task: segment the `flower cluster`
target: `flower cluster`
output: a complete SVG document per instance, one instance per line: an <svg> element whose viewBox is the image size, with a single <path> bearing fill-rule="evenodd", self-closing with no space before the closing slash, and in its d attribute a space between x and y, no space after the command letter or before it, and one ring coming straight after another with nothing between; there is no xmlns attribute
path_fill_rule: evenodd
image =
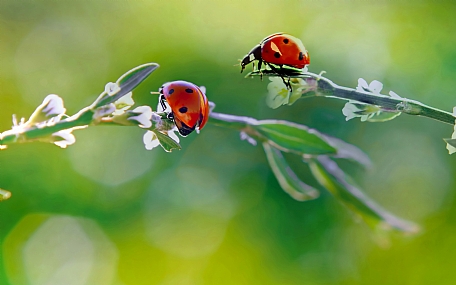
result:
<svg viewBox="0 0 456 285"><path fill-rule="evenodd" d="M267 87L268 91L268 94L266 98L266 104L271 108L275 109L283 105L291 105L306 94L316 90L316 83L314 79L309 80L300 78L288 78L291 89L287 87L281 77L269 77L270 82ZM303 72L307 72L307 67L306 67Z"/></svg>
<svg viewBox="0 0 456 285"><path fill-rule="evenodd" d="M353 100L349 100L345 105L342 110L342 112L345 116L347 121L357 117L359 117L363 123L365 121L374 122L382 122L394 119L402 113L395 110L390 110L374 105L359 102ZM369 85L362 77L358 81L358 85L356 88L357 91L362 92L369 92L377 95L381 95L380 93L383 87L382 83L376 80L372 81ZM390 98L400 99L401 97L392 91L390 91L389 94Z"/></svg>
<svg viewBox="0 0 456 285"><path fill-rule="evenodd" d="M13 115L13 125L11 129L0 134L0 141L9 136L13 136L15 141L25 141L32 140L25 135L28 130L36 128L38 129L42 129L46 127L51 127L60 122L65 115L66 110L64 106L62 98L54 94L49 94L35 110L27 121L22 117L18 123L15 115ZM72 133L77 127L73 128L70 128L56 132L49 136L45 137L41 137L35 140L50 142L55 144L60 147L65 148L75 142L75 138ZM7 145L1 145L0 149L5 149Z"/></svg>
<svg viewBox="0 0 456 285"><path fill-rule="evenodd" d="M160 139L161 135L159 134L165 135L170 138L176 143L179 143L180 141L179 137L174 133L178 131L175 124L171 124L164 120L162 118L159 113L169 114L171 112L171 108L166 103L164 107L162 104L158 103L157 108L157 113L152 114L152 120L155 126L155 131L149 130L144 134L143 138L143 142L147 150L151 150L157 146L162 145L165 150L167 150L161 143Z"/></svg>

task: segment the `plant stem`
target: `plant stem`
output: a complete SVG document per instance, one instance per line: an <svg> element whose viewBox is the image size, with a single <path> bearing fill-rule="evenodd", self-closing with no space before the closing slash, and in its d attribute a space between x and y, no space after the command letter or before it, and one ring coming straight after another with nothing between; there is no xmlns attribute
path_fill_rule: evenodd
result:
<svg viewBox="0 0 456 285"><path fill-rule="evenodd" d="M289 69L282 69L286 77L305 79L310 87L308 92L316 93L314 95L348 100L352 100L368 104L375 105L386 111L395 112L400 112L412 115L427 117L448 124L455 125L456 116L449 112L434 108L417 101L405 98L395 98L385 95L364 91L359 91L355 89L339 86L327 78L320 75L308 72L303 72L296 69ZM278 77L280 75L273 71L265 70L251 72L247 76L269 76Z"/></svg>
<svg viewBox="0 0 456 285"><path fill-rule="evenodd" d="M435 120L454 125L456 118L453 114L436 108L431 107L417 101L404 98L397 99L385 95L370 93L372 92L361 91L337 85L328 79L312 73L305 73L312 78L318 80L318 89L317 96L322 95L328 97L353 100L369 104L376 105L384 109L398 111L412 115L427 117Z"/></svg>

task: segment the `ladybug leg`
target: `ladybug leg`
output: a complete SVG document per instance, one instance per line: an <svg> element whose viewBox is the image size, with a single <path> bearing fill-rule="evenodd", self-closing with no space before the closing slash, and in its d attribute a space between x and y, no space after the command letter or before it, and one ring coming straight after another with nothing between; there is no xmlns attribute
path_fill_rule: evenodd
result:
<svg viewBox="0 0 456 285"><path fill-rule="evenodd" d="M290 77L288 77L288 81L287 79L286 81L283 75L283 72L282 72L278 69L272 65L268 63L266 63L271 69L273 71L278 75L280 76L287 89L290 91L292 91L292 88L290 82Z"/></svg>
<svg viewBox="0 0 456 285"><path fill-rule="evenodd" d="M263 62L260 58L258 61L258 72L259 70L261 80L263 80L263 74L261 70L262 64Z"/></svg>
<svg viewBox="0 0 456 285"><path fill-rule="evenodd" d="M161 106L163 109L163 111L166 110L166 106L165 104L166 100L164 96L165 95L160 95L159 101L161 105Z"/></svg>
<svg viewBox="0 0 456 285"><path fill-rule="evenodd" d="M290 82L291 78L289 75L288 78L286 85L289 89L291 92L292 90L291 84ZM286 74L283 70L283 65L279 65L280 69L280 71L282 74Z"/></svg>
<svg viewBox="0 0 456 285"><path fill-rule="evenodd" d="M163 109L164 112L167 108L166 104L166 100L164 96L165 95L161 95L159 100L160 102L160 104ZM174 120L174 116L173 112L171 112L167 114L167 118L171 120Z"/></svg>

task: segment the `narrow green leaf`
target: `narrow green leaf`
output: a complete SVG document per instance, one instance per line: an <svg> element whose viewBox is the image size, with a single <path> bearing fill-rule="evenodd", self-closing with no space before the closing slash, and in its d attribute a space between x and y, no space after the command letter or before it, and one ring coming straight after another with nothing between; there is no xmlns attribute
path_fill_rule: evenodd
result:
<svg viewBox="0 0 456 285"><path fill-rule="evenodd" d="M327 142L324 139L318 132L305 126L286 121L274 120L263 120L252 126L252 127L268 140L275 147L283 151L295 153L301 155L307 154L311 155L332 154L336 154L336 149Z"/></svg>
<svg viewBox="0 0 456 285"><path fill-rule="evenodd" d="M444 139L445 142L450 145L454 147L456 147L456 139Z"/></svg>
<svg viewBox="0 0 456 285"><path fill-rule="evenodd" d="M0 202L8 199L11 197L11 192L8 191L0 188Z"/></svg>
<svg viewBox="0 0 456 285"><path fill-rule="evenodd" d="M180 150L181 148L180 144L178 143L168 136L158 131L154 131L156 130L152 131L156 134L161 146L166 152L170 152L175 149Z"/></svg>
<svg viewBox="0 0 456 285"><path fill-rule="evenodd" d="M446 147L450 155L456 152L456 138L448 138L444 138L444 140L447 144L447 146ZM453 133L453 137L455 136L455 133Z"/></svg>
<svg viewBox="0 0 456 285"><path fill-rule="evenodd" d="M332 137L327 135L321 134L330 145L337 149L337 154L332 157L339 158L348 159L359 163L365 167L368 168L372 166L372 163L370 159L361 149L338 138Z"/></svg>
<svg viewBox="0 0 456 285"><path fill-rule="evenodd" d="M317 190L303 182L299 179L290 167L283 156L281 152L267 143L263 143L263 147L265 151L269 164L279 183L282 189L292 197L296 200L301 201L311 200L316 198L319 196L319 192Z"/></svg>
<svg viewBox="0 0 456 285"><path fill-rule="evenodd" d="M112 103L116 101L134 89L154 71L160 66L156 63L148 63L136 67L130 70L121 76L116 82L119 85L120 89L115 95L111 96L107 96L105 97L97 103L96 107L103 106Z"/></svg>
<svg viewBox="0 0 456 285"><path fill-rule="evenodd" d="M360 190L346 181L346 175L338 166L334 161L325 156L321 156L316 159L309 160L310 168L314 176L322 186L326 188L330 192L341 202L353 211L358 214L369 224L375 226L386 226L386 228L392 228L403 232L414 233L419 232L419 227L411 222L403 220L393 215L382 208L369 198Z"/></svg>
<svg viewBox="0 0 456 285"><path fill-rule="evenodd" d="M136 67L130 70L121 76L116 82L119 86L120 88L132 90L151 74L154 70L158 68L160 66L156 63L148 63Z"/></svg>

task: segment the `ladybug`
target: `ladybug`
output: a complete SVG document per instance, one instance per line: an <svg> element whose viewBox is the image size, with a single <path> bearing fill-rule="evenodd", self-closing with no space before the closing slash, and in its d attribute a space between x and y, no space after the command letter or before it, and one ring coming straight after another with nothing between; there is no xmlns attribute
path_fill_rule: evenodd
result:
<svg viewBox="0 0 456 285"><path fill-rule="evenodd" d="M300 69L304 68L306 65L310 64L310 57L301 40L285 33L275 33L265 38L246 55L241 61L241 74L245 68L245 66L251 63L255 60L258 60L258 70L260 70L263 62L271 68L275 72L280 75L286 85L291 88L290 83L285 82L284 77L285 73L281 70L282 66L288 66ZM280 69L276 68L274 65L278 66Z"/></svg>
<svg viewBox="0 0 456 285"><path fill-rule="evenodd" d="M168 118L173 119L180 134L185 137L196 129L198 130L202 129L208 120L209 112L209 107L207 98L204 93L205 89L204 87L200 88L192 83L184 81L174 81L163 84L159 90L160 96L159 102L165 111L166 107L166 101L171 109Z"/></svg>

